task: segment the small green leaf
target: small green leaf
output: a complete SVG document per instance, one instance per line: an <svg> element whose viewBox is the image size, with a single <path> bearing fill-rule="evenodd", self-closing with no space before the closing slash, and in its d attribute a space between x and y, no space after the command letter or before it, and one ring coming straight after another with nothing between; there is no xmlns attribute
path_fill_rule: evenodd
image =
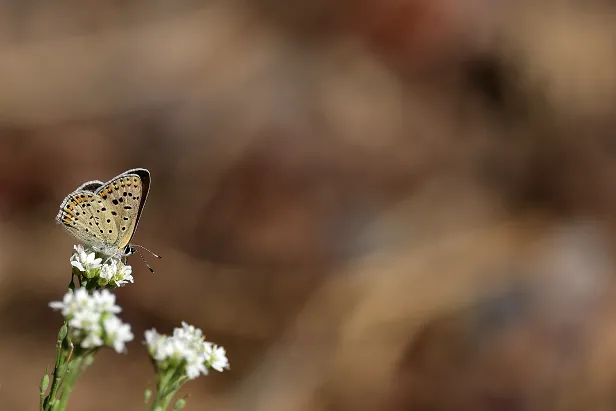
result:
<svg viewBox="0 0 616 411"><path fill-rule="evenodd" d="M186 400L183 398L177 400L174 406L174 410L178 410L183 409L186 405Z"/></svg>
<svg viewBox="0 0 616 411"><path fill-rule="evenodd" d="M60 329L58 336L59 340L63 341L66 338L68 331L66 324L64 324Z"/></svg>
<svg viewBox="0 0 616 411"><path fill-rule="evenodd" d="M43 394L46 392L49 385L50 380L48 374L45 374L42 379L40 385L40 393Z"/></svg>

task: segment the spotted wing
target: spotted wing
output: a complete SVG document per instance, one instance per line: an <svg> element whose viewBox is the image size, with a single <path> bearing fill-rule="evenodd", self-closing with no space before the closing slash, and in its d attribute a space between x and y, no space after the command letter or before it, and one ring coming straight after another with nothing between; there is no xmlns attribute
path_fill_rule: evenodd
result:
<svg viewBox="0 0 616 411"><path fill-rule="evenodd" d="M116 177L97 189L94 193L105 203L106 213L105 219L100 223L104 225L103 232L109 244L121 250L125 248L130 242L133 236L145 202L149 188L150 182L150 174L148 170L144 169L132 169Z"/></svg>
<svg viewBox="0 0 616 411"><path fill-rule="evenodd" d="M112 245L117 241L117 229L115 229L115 223L112 219L111 210L107 207L107 203L93 192L79 189L68 195L61 205L56 220L64 226L71 234L84 243L99 248L107 248Z"/></svg>

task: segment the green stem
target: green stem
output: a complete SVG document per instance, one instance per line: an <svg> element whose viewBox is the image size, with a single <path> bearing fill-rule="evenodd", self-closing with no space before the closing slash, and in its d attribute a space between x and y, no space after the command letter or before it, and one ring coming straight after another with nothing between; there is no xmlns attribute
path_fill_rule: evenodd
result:
<svg viewBox="0 0 616 411"><path fill-rule="evenodd" d="M69 368L67 372L67 376L64 381L60 395L60 401L58 405L59 406L58 410L64 411L67 406L69 398L72 393L74 385L79 376L84 372L93 361L94 351L86 353L83 353L77 357L69 364Z"/></svg>
<svg viewBox="0 0 616 411"><path fill-rule="evenodd" d="M175 384L172 385L170 384L174 379L176 377L174 373L165 372L157 382L156 387L156 395L152 404L151 411L165 411L168 407L181 385Z"/></svg>
<svg viewBox="0 0 616 411"><path fill-rule="evenodd" d="M168 397L159 398L157 397L154 402L151 409L153 411L166 411L172 398L172 396L166 396Z"/></svg>
<svg viewBox="0 0 616 411"><path fill-rule="evenodd" d="M79 373L79 368L81 368L81 363L84 359L75 359L71 364L68 372L63 384L58 405L58 410L65 410L70 396L73 390L73 386Z"/></svg>
<svg viewBox="0 0 616 411"><path fill-rule="evenodd" d="M52 410L56 401L56 396L62 382L63 378L66 373L66 367L61 366L67 364L72 352L72 344L70 345L71 349L68 355L64 359L63 346L63 340L59 336L56 343L56 360L54 368L52 383L48 396L43 401L42 409L46 411ZM66 320L63 326L67 326Z"/></svg>
<svg viewBox="0 0 616 411"><path fill-rule="evenodd" d="M168 407L176 392L169 392L166 390L164 390L168 392L157 392L157 393L151 408L152 411L165 411Z"/></svg>
<svg viewBox="0 0 616 411"><path fill-rule="evenodd" d="M163 395L167 395L166 392L171 393L174 395L185 382L184 369L178 366L173 373L168 377L166 385L166 391L167 392L163 391ZM173 384L169 384L169 382L173 382Z"/></svg>

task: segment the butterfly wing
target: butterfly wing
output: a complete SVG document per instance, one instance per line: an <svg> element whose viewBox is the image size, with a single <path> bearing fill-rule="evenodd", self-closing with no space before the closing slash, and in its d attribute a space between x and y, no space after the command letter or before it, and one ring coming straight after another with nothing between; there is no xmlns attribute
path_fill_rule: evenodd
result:
<svg viewBox="0 0 616 411"><path fill-rule="evenodd" d="M118 176L96 189L95 194L102 200L106 210L100 210L106 213L104 218L100 223L107 244L122 250L130 243L136 229L150 187L150 172L145 169L132 169Z"/></svg>
<svg viewBox="0 0 616 411"><path fill-rule="evenodd" d="M76 191L89 191L93 192L100 187L104 185L103 181L94 180L93 181L89 181L84 183L75 190Z"/></svg>
<svg viewBox="0 0 616 411"><path fill-rule="evenodd" d="M56 220L64 226L71 234L84 243L93 246L103 249L117 241L118 231L112 218L111 210L107 206L106 202L93 192L79 189L67 196L61 205Z"/></svg>

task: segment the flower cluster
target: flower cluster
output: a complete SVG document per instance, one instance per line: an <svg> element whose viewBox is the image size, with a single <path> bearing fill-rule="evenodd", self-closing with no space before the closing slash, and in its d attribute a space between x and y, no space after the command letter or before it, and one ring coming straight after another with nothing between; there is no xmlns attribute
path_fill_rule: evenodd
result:
<svg viewBox="0 0 616 411"><path fill-rule="evenodd" d="M85 248L81 245L75 245L73 254L69 260L73 268L74 273L85 278L88 283L93 283L99 287L115 288L120 287L128 283L133 283L132 268L130 265L125 265L121 260L111 257L106 258L104 262L102 257L97 257L96 251L90 248Z"/></svg>
<svg viewBox="0 0 616 411"><path fill-rule="evenodd" d="M129 324L124 324L116 315L122 310L115 302L115 295L106 290L94 291L91 295L84 288L80 288L75 291L70 291L66 293L62 301L51 302L49 306L56 310L61 310L62 315L67 319L72 341L83 348L88 349L104 346L109 346L119 353L125 351L125 344L134 338Z"/></svg>
<svg viewBox="0 0 616 411"><path fill-rule="evenodd" d="M182 321L182 328L175 328L172 336L161 335L154 328L145 332L146 346L158 369L164 372L179 373L191 379L195 379L201 374L206 375L209 368L219 371L229 368L229 363L224 348L209 342L205 341L201 330Z"/></svg>

